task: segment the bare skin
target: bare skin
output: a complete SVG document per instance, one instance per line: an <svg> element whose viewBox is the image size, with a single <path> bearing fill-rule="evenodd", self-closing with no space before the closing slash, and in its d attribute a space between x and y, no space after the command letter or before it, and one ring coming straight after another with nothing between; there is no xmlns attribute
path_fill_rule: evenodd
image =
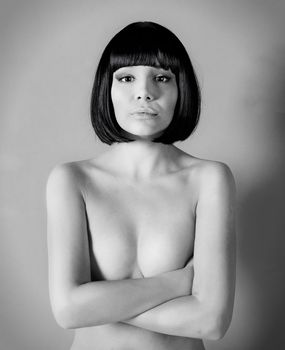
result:
<svg viewBox="0 0 285 350"><path fill-rule="evenodd" d="M231 317L234 294L234 238L231 214L221 204L230 205L232 200L232 178L223 164L195 158L171 145L155 145L137 141L133 144L117 145L97 158L64 165L52 172L47 188L50 291L54 313L60 325L66 328L76 328L76 333L71 350L97 349L102 350L146 350L204 350L201 338L218 339L221 335L208 319L223 320L224 330L228 327ZM221 200L213 200L213 208L218 204L221 209L212 209L211 205L207 208L205 203L211 202L214 197L214 180L208 192L204 189L211 180L210 173L225 173L228 191ZM66 187L66 193L61 197L57 194ZM200 223L198 215L211 226ZM58 215L58 208L67 208ZM211 228L211 236L205 233Z"/></svg>

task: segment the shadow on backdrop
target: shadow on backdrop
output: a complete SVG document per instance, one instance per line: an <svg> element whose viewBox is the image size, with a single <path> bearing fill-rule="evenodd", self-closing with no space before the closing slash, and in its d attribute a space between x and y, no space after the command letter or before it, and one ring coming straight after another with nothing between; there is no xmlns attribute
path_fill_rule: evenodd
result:
<svg viewBox="0 0 285 350"><path fill-rule="evenodd" d="M285 107L285 50L273 50L265 60L263 67L266 71L267 80L261 88L263 92L258 99L261 121L266 120L268 139L266 136L260 145L260 153L269 148L271 152L266 151L264 160L265 172L260 174L252 187L242 197L239 204L239 256L241 268L249 284L253 298L253 309L257 311L255 315L249 315L249 318L255 320L255 325L250 322L243 327L252 329L253 336L248 344L242 350L254 350L285 349L284 324L284 314L285 304L284 300L285 290L285 234L284 230L285 224L285 156Z"/></svg>

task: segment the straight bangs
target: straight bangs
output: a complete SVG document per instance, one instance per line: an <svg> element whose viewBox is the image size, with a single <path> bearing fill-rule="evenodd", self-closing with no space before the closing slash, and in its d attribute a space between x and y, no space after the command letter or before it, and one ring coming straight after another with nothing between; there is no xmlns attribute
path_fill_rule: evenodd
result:
<svg viewBox="0 0 285 350"><path fill-rule="evenodd" d="M169 50L163 50L163 48L156 47L152 46L147 47L145 46L141 46L136 43L136 45L125 47L124 50L117 50L111 53L110 58L110 69L113 74L117 69L128 66L136 66L140 65L147 66L151 66L167 70L169 69L176 75L178 74L179 70L180 63L178 57L174 56Z"/></svg>

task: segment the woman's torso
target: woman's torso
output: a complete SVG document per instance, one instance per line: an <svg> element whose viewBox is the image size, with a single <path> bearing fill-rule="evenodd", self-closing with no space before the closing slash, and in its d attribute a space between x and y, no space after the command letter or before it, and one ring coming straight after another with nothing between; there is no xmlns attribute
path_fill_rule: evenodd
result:
<svg viewBox="0 0 285 350"><path fill-rule="evenodd" d="M90 250L92 280L111 280L131 278L150 277L164 272L178 269L183 267L193 254L195 229L195 208L197 200L197 169L200 163L198 159L184 154L181 160L181 167L177 171L145 181L136 182L126 178L118 177L101 167L96 159L73 163L79 175L79 179L86 205ZM153 332L122 323L117 323L93 327L77 329L71 350L82 350L86 349L99 350L153 350L203 350L204 346L201 340L167 335Z"/></svg>

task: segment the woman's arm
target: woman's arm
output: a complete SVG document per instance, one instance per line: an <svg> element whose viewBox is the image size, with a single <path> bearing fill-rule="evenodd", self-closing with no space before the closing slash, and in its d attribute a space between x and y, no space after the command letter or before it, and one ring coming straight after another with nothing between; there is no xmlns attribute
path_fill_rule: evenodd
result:
<svg viewBox="0 0 285 350"><path fill-rule="evenodd" d="M116 322L128 319L171 299L190 293L192 282L191 274L187 268L163 274L150 278L118 280L114 281L91 281L90 273L89 247L86 223L85 203L82 196L82 192L79 186L78 175L71 164L65 164L56 167L50 174L47 185L48 254L49 264L49 282L51 305L57 322L64 328L78 328Z"/></svg>
<svg viewBox="0 0 285 350"><path fill-rule="evenodd" d="M194 277L192 295L180 297L162 304L127 321L126 323L154 331L171 335L210 339L219 339L224 335L231 321L234 300L235 280L235 240L234 217L235 195L235 183L230 169L222 163L214 163L206 167L201 174L200 192L196 212L196 226L194 256Z"/></svg>

